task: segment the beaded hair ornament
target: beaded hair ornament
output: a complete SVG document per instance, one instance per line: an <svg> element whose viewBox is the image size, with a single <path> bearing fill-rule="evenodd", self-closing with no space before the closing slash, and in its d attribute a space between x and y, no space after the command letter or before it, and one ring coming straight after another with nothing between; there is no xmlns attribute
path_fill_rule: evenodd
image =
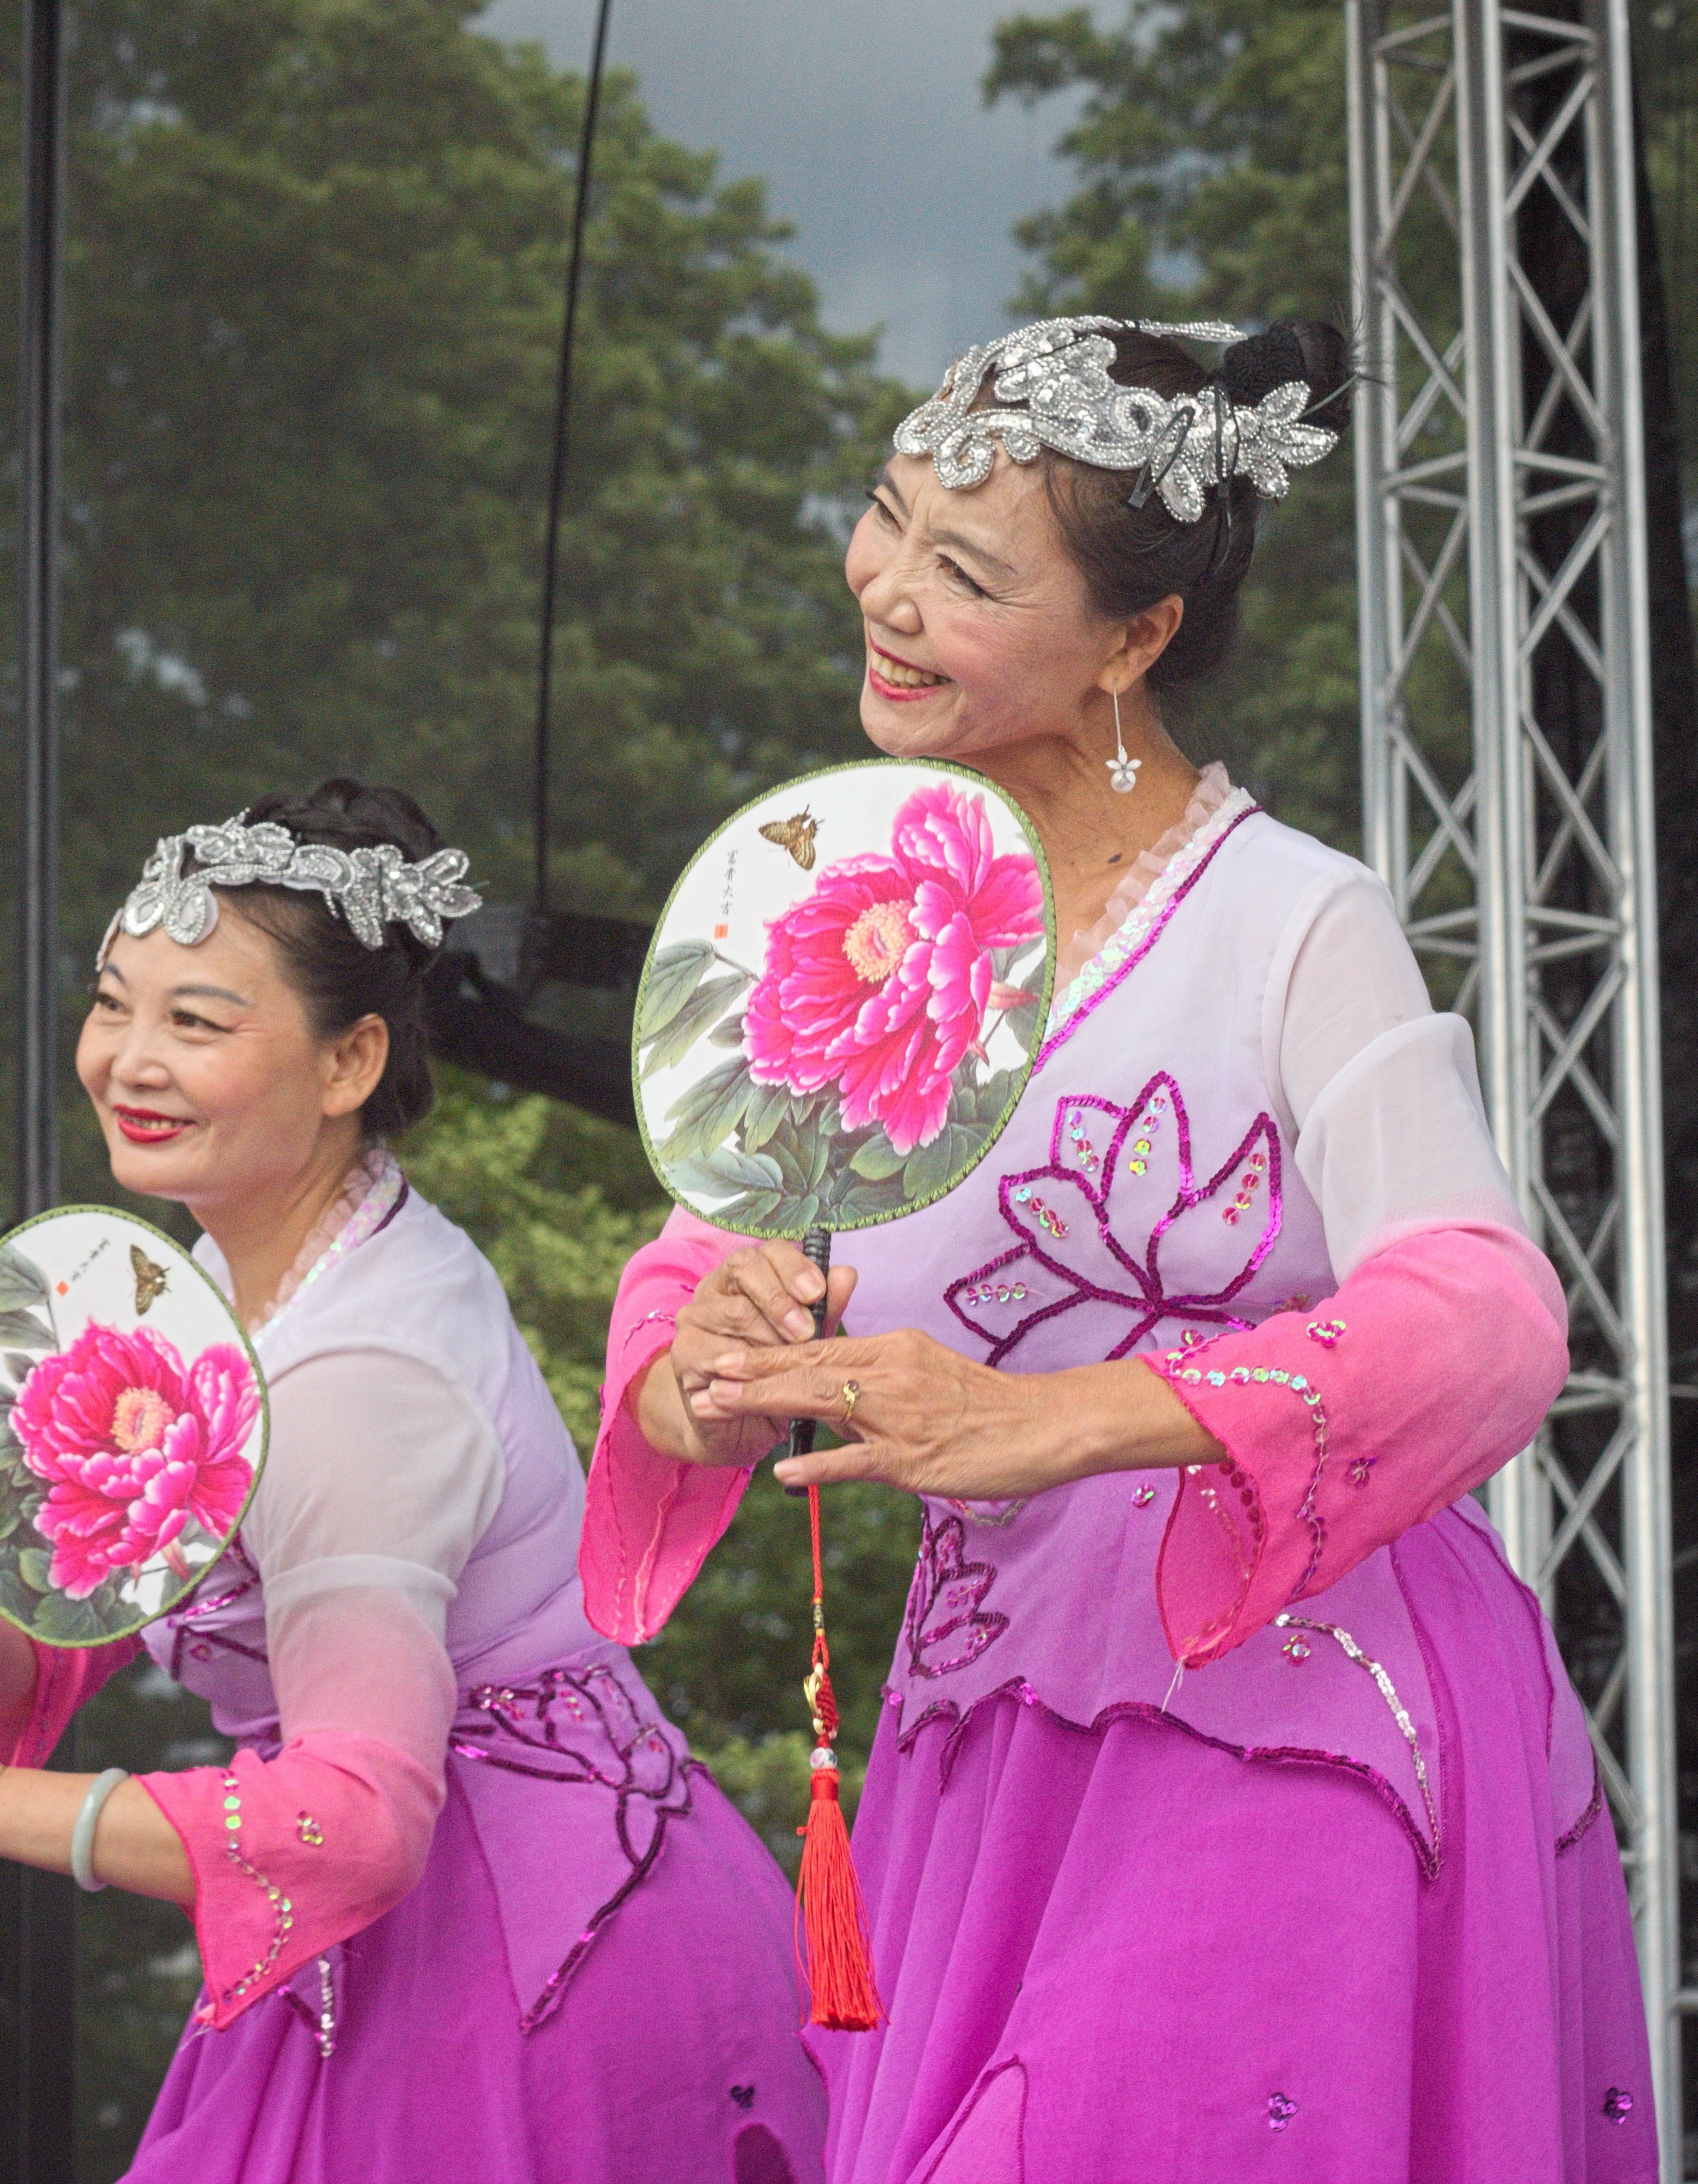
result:
<svg viewBox="0 0 1698 2184"><path fill-rule="evenodd" d="M205 939L217 926L219 909L213 889L263 884L319 893L368 949L382 947L386 924L404 923L420 942L433 948L443 942L444 921L465 916L482 907L482 898L462 881L470 860L461 850L445 847L425 860L409 863L391 843L348 850L298 840L287 827L271 822L248 826L242 813L217 826L200 825L158 841L139 881L109 927L99 953L103 962L120 929L138 939L160 926L172 940L190 947ZM182 863L192 853L198 869L185 874Z"/></svg>
<svg viewBox="0 0 1698 2184"><path fill-rule="evenodd" d="M910 414L894 432L894 445L905 455L932 455L939 480L951 489L977 487L990 475L998 439L1012 460L1029 464L1044 447L1094 466L1138 474L1128 501L1140 508L1155 491L1177 522L1195 523L1205 514L1208 491L1243 473L1265 499L1283 499L1289 487L1289 469L1317 463L1337 444L1338 431L1306 421L1312 390L1301 377L1283 382L1250 407L1238 405L1219 380L1171 399L1147 387L1122 385L1109 375L1116 354L1111 333L1133 331L1221 344L1247 339L1239 328L1214 320L1175 324L1089 316L1041 320L968 350L951 365L937 394ZM988 374L994 406L972 408Z"/></svg>

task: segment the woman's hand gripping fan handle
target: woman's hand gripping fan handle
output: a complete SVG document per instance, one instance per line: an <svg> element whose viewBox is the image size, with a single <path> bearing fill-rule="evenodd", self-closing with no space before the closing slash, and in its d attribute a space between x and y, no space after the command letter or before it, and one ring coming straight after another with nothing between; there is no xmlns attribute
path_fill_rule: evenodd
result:
<svg viewBox="0 0 1698 2184"><path fill-rule="evenodd" d="M806 1230L802 1245L803 1252L828 1284L832 1246L831 1232L816 1225ZM790 1421L788 1457L793 1458L812 1453L816 1440L816 1420L795 1416ZM815 1340L820 1339L825 1332L827 1288L822 1287L820 1296L811 1306ZM787 1495L798 1499L806 1493L816 1496L813 1505L817 1509L816 1490L788 1485L784 1490Z"/></svg>

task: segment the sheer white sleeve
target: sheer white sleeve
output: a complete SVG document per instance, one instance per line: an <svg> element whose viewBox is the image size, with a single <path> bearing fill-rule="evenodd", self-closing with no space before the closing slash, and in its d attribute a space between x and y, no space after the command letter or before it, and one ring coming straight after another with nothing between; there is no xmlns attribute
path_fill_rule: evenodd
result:
<svg viewBox="0 0 1698 2184"><path fill-rule="evenodd" d="M1486 1125L1469 1028L1460 1017L1434 1012L1385 887L1366 873L1333 889L1307 926L1296 918L1292 944L1270 982L1263 1039L1270 1079L1296 1128L1295 1163L1322 1211L1333 1267L1340 1280L1398 1232L1421 1225L1488 1226L1525 1234L1524 1224Z"/></svg>
<svg viewBox="0 0 1698 2184"><path fill-rule="evenodd" d="M498 1507L504 1479L504 1455L489 1423L472 1398L437 1368L406 1356L373 1349L316 1356L281 1373L271 1387L271 1435L265 1469L242 1531L264 1584L268 1648L286 1740L326 1729L377 1737L398 1746L439 1777L455 1685L443 1641L447 1607L467 1557Z"/></svg>

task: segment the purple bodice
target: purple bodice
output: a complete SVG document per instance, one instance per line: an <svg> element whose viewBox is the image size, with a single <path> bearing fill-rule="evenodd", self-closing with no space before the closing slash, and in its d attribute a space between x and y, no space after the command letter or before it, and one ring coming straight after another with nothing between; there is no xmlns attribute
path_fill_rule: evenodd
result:
<svg viewBox="0 0 1698 2184"><path fill-rule="evenodd" d="M1122 963L1049 1037L1016 1115L987 1159L945 1201L890 1225L841 1238L836 1256L860 1273L849 1320L857 1335L915 1327L960 1352L1014 1372L1045 1372L1142 1353L1179 1351L1287 1312L1318 1306L1337 1290L1320 1212L1293 1156L1296 1133L1265 1053L1267 1000L1306 898L1336 882L1337 855L1256 814L1223 833ZM1406 1598L1395 1548L1381 1548L1302 1607L1303 1626L1267 1624L1211 1665L1178 1674L1158 1607L1157 1559L1179 1484L1173 1471L1109 1473L1005 1504L926 1500L921 1550L888 1691L905 1745L938 1716L958 1723L992 1695L1007 1692L1085 1727L1125 1710L1158 1713L1231 1749L1337 1763L1366 1776L1397 1811L1428 1869L1438 1859L1441 1756L1418 1603ZM1582 1802L1591 1786L1582 1727L1570 1770ZM1434 1521L1471 1523L1473 1505Z"/></svg>

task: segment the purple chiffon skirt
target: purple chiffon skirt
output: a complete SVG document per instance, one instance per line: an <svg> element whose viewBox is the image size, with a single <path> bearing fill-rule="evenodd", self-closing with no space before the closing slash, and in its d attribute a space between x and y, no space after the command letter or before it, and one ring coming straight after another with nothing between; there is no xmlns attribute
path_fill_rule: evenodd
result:
<svg viewBox="0 0 1698 2184"><path fill-rule="evenodd" d="M874 2035L812 2035L831 2085L830 2184L1654 2184L1656 2159L1645 2031L1623 1875L1607 1814L1559 1852L1544 1758L1548 1691L1526 1609L1504 1582L1468 1573L1425 1526L1399 1547L1412 1598L1440 1604L1435 1683L1443 1742L1444 1858L1436 1880L1423 1880L1405 1832L1372 1788L1339 1767L1247 1761L1142 1709L1083 1730L1004 1694L971 1714L944 1774L947 1724L929 1724L904 1753L886 1713L855 1832L889 2025Z"/></svg>
<svg viewBox="0 0 1698 2184"><path fill-rule="evenodd" d="M408 1898L348 1943L336 2052L322 2059L311 2021L285 1992L264 1997L225 2031L185 2034L129 2176L140 2184L820 2184L826 2102L820 2072L800 2040L790 1895L766 1851L704 1774L696 1775L689 1814L672 1819L654 1868L598 1936L551 2019L522 2035L489 1876L464 1801L452 1784L421 1880Z"/></svg>

